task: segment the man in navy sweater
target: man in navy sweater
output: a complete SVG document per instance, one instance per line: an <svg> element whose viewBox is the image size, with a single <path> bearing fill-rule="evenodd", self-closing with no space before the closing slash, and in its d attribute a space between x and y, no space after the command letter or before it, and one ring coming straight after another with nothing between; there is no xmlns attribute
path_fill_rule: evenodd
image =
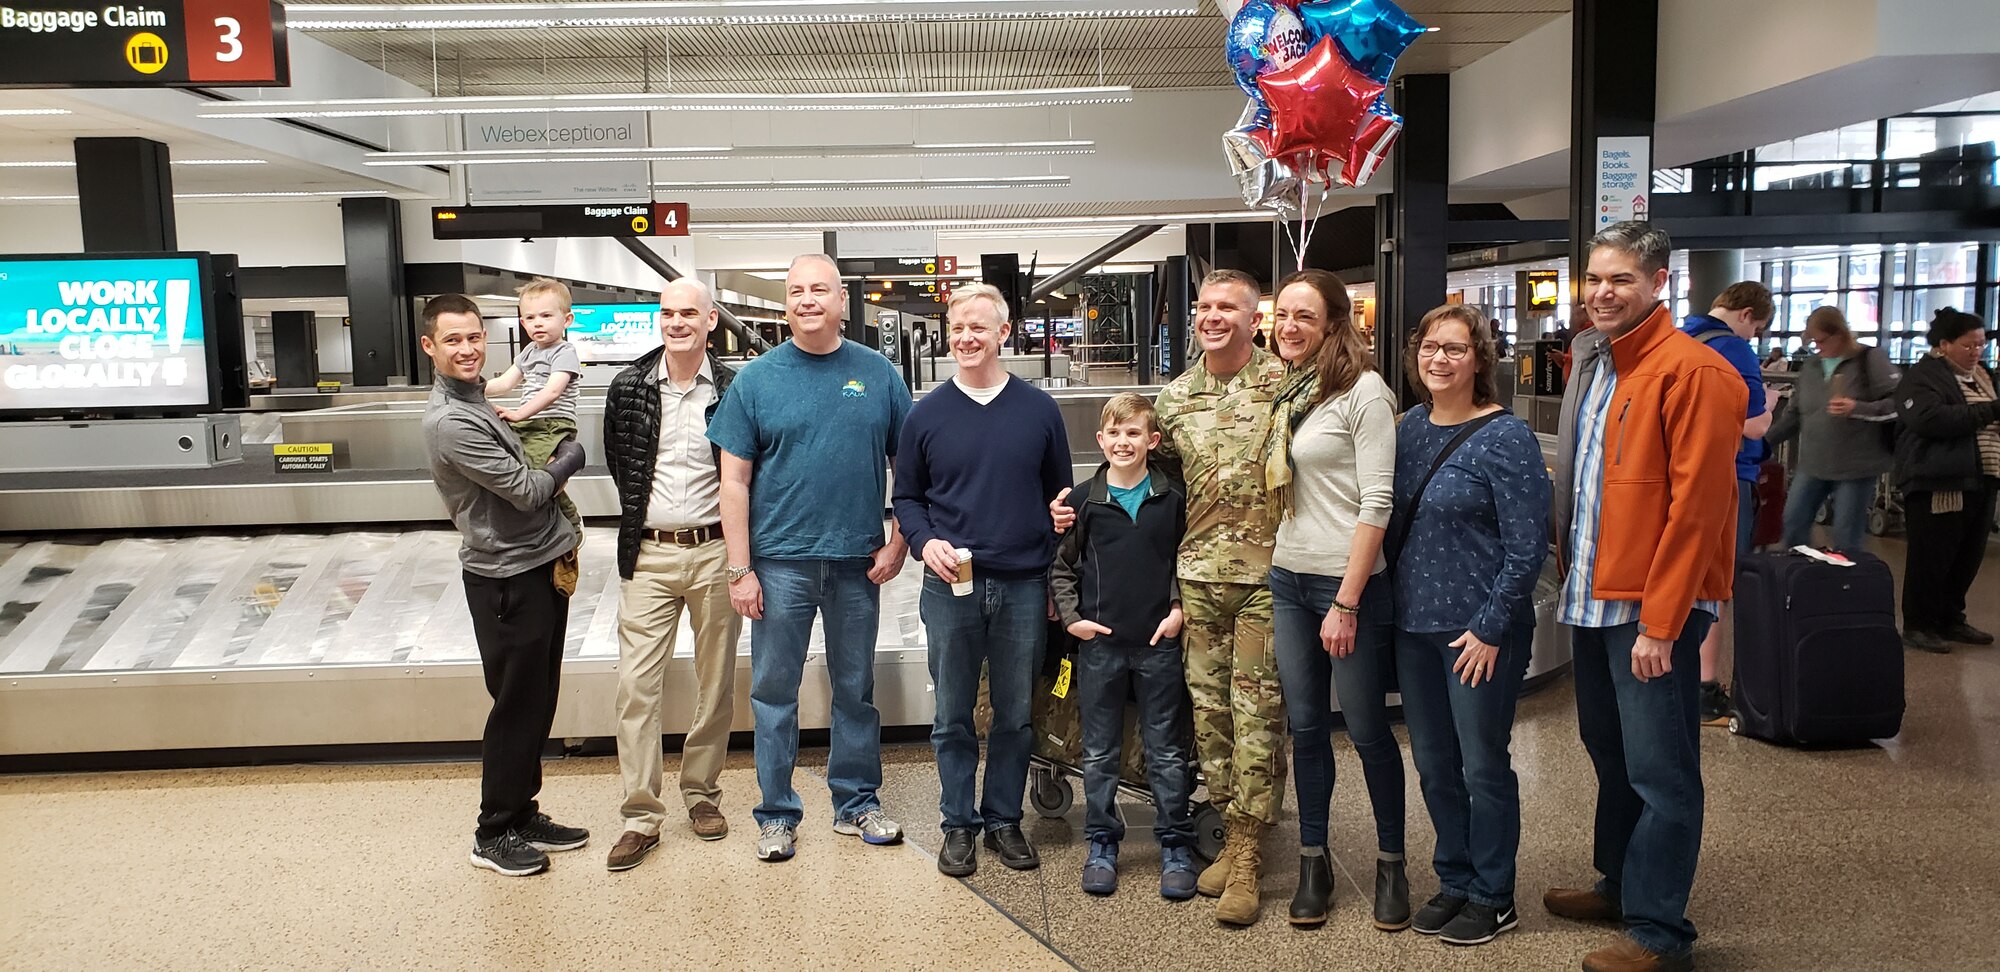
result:
<svg viewBox="0 0 2000 972"><path fill-rule="evenodd" d="M899 439L893 506L904 538L926 568L919 610L928 635L929 670L935 689L934 745L940 777L944 844L937 858L940 872L960 877L975 873L978 835L1010 869L1032 869L1040 859L1021 831L1022 803L1032 743L1030 712L1034 676L1046 638L1047 572L1057 543L1048 504L1073 482L1067 435L1058 407L1049 394L1007 374L999 357L1011 333L1006 299L992 285L974 284L955 288L947 308L947 344L958 367L953 380L930 391L913 407ZM993 713L983 797L976 800L979 745L973 721L982 661L987 667ZM971 593L953 593L960 566L959 549L971 553Z"/></svg>

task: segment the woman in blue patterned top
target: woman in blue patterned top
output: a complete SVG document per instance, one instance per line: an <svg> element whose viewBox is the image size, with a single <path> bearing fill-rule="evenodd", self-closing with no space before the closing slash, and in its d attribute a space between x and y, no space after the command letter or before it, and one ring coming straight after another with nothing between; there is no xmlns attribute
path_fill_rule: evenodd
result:
<svg viewBox="0 0 2000 972"><path fill-rule="evenodd" d="M1520 824L1518 783L1508 754L1516 703L1530 657L1534 630L1533 591L1548 551L1551 484L1537 439L1526 424L1496 403L1497 347L1491 326L1475 309L1448 304L1425 315L1407 349L1406 373L1426 403L1407 412L1398 427L1394 517L1390 538L1407 537L1392 554L1398 681L1415 764L1437 836L1434 865L1442 889L1414 916L1411 927L1455 945L1478 945L1515 926L1514 883ZM1440 454L1456 441L1457 446L1425 483Z"/></svg>

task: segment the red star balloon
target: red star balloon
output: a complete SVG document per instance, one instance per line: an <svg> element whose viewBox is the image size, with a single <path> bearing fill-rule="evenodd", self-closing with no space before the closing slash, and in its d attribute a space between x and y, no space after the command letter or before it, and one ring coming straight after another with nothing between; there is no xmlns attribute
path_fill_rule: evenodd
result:
<svg viewBox="0 0 2000 972"><path fill-rule="evenodd" d="M1306 155L1301 171L1325 167L1325 159L1351 160L1363 151L1356 144L1364 129L1369 107L1384 91L1386 86L1357 70L1337 52L1333 38L1327 36L1313 45L1304 58L1289 66L1257 77L1257 82L1273 115L1273 140L1269 154L1272 158Z"/></svg>
<svg viewBox="0 0 2000 972"><path fill-rule="evenodd" d="M1402 125L1400 119L1392 114L1385 114L1386 106L1365 113L1356 141L1356 151L1346 158L1340 177L1343 184L1352 187L1364 185L1381 165L1387 153L1399 135Z"/></svg>

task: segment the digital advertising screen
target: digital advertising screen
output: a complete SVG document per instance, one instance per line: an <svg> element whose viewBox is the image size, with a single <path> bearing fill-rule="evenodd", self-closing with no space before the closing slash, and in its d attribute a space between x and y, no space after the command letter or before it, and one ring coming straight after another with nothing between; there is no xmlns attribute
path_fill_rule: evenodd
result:
<svg viewBox="0 0 2000 972"><path fill-rule="evenodd" d="M634 361L660 346L661 342L657 320L658 307L653 304L577 304L572 307L574 319L566 337L575 347L584 363L626 363Z"/></svg>
<svg viewBox="0 0 2000 972"><path fill-rule="evenodd" d="M0 256L0 416L191 413L212 407L218 349L213 338L207 253L167 253L127 256Z"/></svg>

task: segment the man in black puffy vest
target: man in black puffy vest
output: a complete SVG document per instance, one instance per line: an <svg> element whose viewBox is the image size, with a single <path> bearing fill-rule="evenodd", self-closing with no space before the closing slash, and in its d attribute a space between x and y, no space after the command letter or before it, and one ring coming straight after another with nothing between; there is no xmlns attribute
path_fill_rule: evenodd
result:
<svg viewBox="0 0 2000 972"><path fill-rule="evenodd" d="M731 607L720 518L720 483L716 451L706 437L707 424L735 373L707 351L707 340L718 319L711 294L701 282L686 278L669 283L662 292L659 322L663 345L617 375L606 394L604 438L608 466L620 497L618 567L622 582L619 617L618 751L627 796L621 808L625 829L606 862L612 872L635 868L656 844L667 814L663 802L662 695L681 620L685 614L693 629L697 695L683 750L680 786L694 834L713 841L728 834L718 784L733 719L734 679L741 618Z"/></svg>

